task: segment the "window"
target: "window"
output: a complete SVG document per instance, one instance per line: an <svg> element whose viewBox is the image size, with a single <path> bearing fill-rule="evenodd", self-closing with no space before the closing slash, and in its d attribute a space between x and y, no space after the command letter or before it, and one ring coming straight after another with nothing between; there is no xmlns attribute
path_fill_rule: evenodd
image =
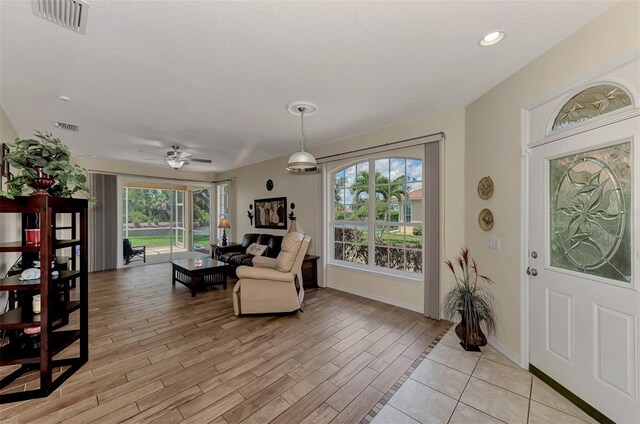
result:
<svg viewBox="0 0 640 424"><path fill-rule="evenodd" d="M609 84L604 84L585 89L571 98L560 110L555 119L552 127L552 131L557 131L610 112L623 108L632 104L631 96L622 88Z"/></svg>
<svg viewBox="0 0 640 424"><path fill-rule="evenodd" d="M411 222L412 218L412 214L411 216L412 210L412 205L411 203L407 203L405 206L404 211L404 215L403 213L404 218L404 222Z"/></svg>
<svg viewBox="0 0 640 424"><path fill-rule="evenodd" d="M217 227L222 217L229 218L229 183L222 183L217 185L217 221L213 223ZM223 229L217 229L218 238L222 238Z"/></svg>
<svg viewBox="0 0 640 424"><path fill-rule="evenodd" d="M383 268L405 273L422 273L422 160L409 158L386 158L368 160L340 169L333 174L333 203L331 224L334 244L333 260L337 262L345 262L378 269Z"/></svg>

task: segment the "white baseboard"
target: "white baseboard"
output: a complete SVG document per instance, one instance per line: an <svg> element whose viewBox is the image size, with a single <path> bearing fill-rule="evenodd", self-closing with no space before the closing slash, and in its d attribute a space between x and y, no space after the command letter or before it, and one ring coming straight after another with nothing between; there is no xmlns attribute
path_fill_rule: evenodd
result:
<svg viewBox="0 0 640 424"><path fill-rule="evenodd" d="M489 337L488 342L491 346L510 360L522 368L528 369L528 364L522 364L521 356L517 354L505 345L493 337Z"/></svg>
<svg viewBox="0 0 640 424"><path fill-rule="evenodd" d="M382 296L377 295L367 292L355 289L338 284L327 282L327 287L342 291L359 296L366 298L406 309L420 313L425 313L418 306L394 299Z"/></svg>

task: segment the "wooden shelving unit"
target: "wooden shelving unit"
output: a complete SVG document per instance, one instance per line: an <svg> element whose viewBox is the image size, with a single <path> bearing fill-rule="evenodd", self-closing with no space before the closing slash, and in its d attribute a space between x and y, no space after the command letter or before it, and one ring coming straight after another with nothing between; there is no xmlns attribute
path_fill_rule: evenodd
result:
<svg viewBox="0 0 640 424"><path fill-rule="evenodd" d="M0 244L0 252L17 252L30 255L39 255L41 263L41 278L37 280L21 281L19 274L0 279L0 291L8 291L9 305L8 311L0 315L0 331L4 332L40 326L40 347L35 349L12 343L0 347L0 366L22 365L0 381L0 389L5 387L26 372L40 370L40 385L38 389L0 394L0 403L5 403L46 396L56 389L88 360L88 263L87 258L88 208L87 201L82 199L69 199L45 196L30 196L13 199L0 198L0 213L22 213L23 230L28 216L38 215L42 243L38 245L27 245L22 230L22 240ZM59 271L59 276L53 279L51 264L57 250L71 247L72 251L67 271ZM79 356L59 360L53 357L79 340ZM71 214L71 226L56 227L56 217L60 214ZM41 296L41 314L33 314L31 299L38 292ZM78 310L79 315L79 329L69 329L69 316ZM70 300L69 291L71 285L75 286L79 280L79 300ZM58 230L71 230L71 239L59 240L56 236ZM52 371L54 367L69 367L53 381ZM79 245L79 256L74 252Z"/></svg>

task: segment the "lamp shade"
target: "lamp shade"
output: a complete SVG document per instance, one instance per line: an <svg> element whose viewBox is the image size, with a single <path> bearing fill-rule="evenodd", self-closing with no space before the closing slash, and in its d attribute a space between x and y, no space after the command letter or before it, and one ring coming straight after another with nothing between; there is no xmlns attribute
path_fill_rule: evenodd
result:
<svg viewBox="0 0 640 424"><path fill-rule="evenodd" d="M310 173L317 172L319 168L318 168L316 160L314 156L310 153L303 150L295 153L291 156L287 165L286 170L291 173Z"/></svg>
<svg viewBox="0 0 640 424"><path fill-rule="evenodd" d="M231 226L227 218L223 217L220 222L218 226L218 228L222 228L223 229L227 228L231 228Z"/></svg>

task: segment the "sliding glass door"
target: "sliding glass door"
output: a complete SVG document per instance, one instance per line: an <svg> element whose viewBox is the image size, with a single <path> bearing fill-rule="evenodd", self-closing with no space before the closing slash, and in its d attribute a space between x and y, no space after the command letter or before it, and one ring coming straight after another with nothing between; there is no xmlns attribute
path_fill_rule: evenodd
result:
<svg viewBox="0 0 640 424"><path fill-rule="evenodd" d="M123 227L122 231L123 245L123 257L125 265L134 265L143 260L141 256L133 257L131 248L136 249L145 248L147 260L154 255L164 255L168 258L171 251L171 233L172 211L171 204L172 194L170 190L139 186L123 187Z"/></svg>
<svg viewBox="0 0 640 424"><path fill-rule="evenodd" d="M124 180L123 184L122 199L122 221L123 261L124 265L131 265L161 263L176 259L201 257L209 254L212 223L212 189L210 185L201 184L164 182L156 181ZM147 262L143 262L142 257L127 257L133 248L145 247Z"/></svg>
<svg viewBox="0 0 640 424"><path fill-rule="evenodd" d="M191 236L192 244L192 251L210 254L211 220L211 188L205 188L191 191L192 207L192 232Z"/></svg>
<svg viewBox="0 0 640 424"><path fill-rule="evenodd" d="M185 246L185 191L179 190L172 190L174 201L172 228L173 239L172 242L172 248L177 248L177 250L184 250Z"/></svg>

